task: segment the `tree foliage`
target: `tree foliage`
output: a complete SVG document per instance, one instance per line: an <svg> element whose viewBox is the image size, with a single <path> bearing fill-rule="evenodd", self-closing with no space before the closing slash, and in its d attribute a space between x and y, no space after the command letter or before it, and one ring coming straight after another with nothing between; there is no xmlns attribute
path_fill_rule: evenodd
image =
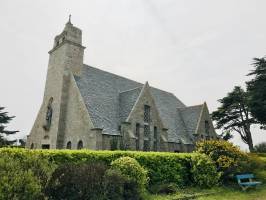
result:
<svg viewBox="0 0 266 200"><path fill-rule="evenodd" d="M0 147L3 146L9 145L15 142L16 140L11 141L6 139L6 137L5 136L17 133L19 131L12 131L6 130L6 124L7 124L16 116L8 116L8 112L3 111L4 109L4 107L0 107Z"/></svg>
<svg viewBox="0 0 266 200"><path fill-rule="evenodd" d="M248 145L250 151L253 151L253 143L250 129L251 125L257 123L255 119L251 115L250 110L248 104L248 94L240 86L236 86L233 91L228 93L227 96L217 101L221 102L221 106L217 110L212 113L212 117L215 122L216 120L216 128L221 129L225 132L232 134L237 132L241 137L242 141Z"/></svg>
<svg viewBox="0 0 266 200"><path fill-rule="evenodd" d="M264 129L265 128L266 122L266 75L266 57L262 57L264 58L254 58L253 61L253 65L254 69L247 75L249 76L253 76L252 80L247 82L247 89L250 98L249 101L250 110L252 114L260 123L264 125Z"/></svg>

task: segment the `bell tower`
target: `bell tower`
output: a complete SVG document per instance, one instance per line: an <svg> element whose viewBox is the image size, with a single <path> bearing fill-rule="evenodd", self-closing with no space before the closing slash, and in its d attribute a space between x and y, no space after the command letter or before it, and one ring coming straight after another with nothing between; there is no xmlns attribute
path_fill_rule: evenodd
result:
<svg viewBox="0 0 266 200"><path fill-rule="evenodd" d="M69 19L65 26L65 27L61 34L57 35L54 40L54 44L52 50L49 51L50 57L52 60L54 56L59 56L57 51L61 51L62 55L64 58L66 66L67 67L71 70L74 75L80 75L82 67L83 67L83 59L84 51L85 47L82 46L82 31L71 23L71 15L69 15Z"/></svg>
<svg viewBox="0 0 266 200"><path fill-rule="evenodd" d="M54 43L53 47L49 52L49 60L44 95L42 104L39 112L27 141L27 147L36 148L62 148L65 131L66 116L68 101L70 81L71 77L81 75L83 64L84 46L82 46L82 31L71 23L71 14L62 32L54 38Z"/></svg>

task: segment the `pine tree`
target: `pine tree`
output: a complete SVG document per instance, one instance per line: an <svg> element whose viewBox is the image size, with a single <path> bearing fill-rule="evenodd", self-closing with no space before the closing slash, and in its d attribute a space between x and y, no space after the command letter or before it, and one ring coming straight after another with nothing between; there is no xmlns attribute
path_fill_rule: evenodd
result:
<svg viewBox="0 0 266 200"><path fill-rule="evenodd" d="M242 141L248 145L251 152L254 150L252 136L250 128L252 124L257 124L257 121L251 116L250 109L248 105L248 97L247 93L241 87L237 86L233 89L233 91L228 93L227 96L217 101L221 102L221 106L217 110L212 113L212 117L215 122L216 120L216 128L221 129L228 134L228 137L234 133L238 133L241 137Z"/></svg>
<svg viewBox="0 0 266 200"><path fill-rule="evenodd" d="M249 104L250 110L253 116L262 124L262 128L266 128L266 76L266 57L262 58L254 58L253 60L253 64L254 70L253 70L247 75L249 76L253 76L252 80L248 81L247 84L247 89L249 96Z"/></svg>
<svg viewBox="0 0 266 200"><path fill-rule="evenodd" d="M6 130L6 126L5 125L9 123L15 116L8 116L8 112L4 112L4 107L0 107L0 147L9 145L13 144L16 140L10 140L6 139L6 138L7 135L11 135L16 133L19 131L10 131Z"/></svg>

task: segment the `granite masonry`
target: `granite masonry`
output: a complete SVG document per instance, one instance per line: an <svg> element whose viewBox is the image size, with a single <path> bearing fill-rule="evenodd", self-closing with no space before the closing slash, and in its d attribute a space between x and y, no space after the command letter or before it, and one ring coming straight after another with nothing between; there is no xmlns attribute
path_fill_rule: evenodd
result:
<svg viewBox="0 0 266 200"><path fill-rule="evenodd" d="M209 113L206 103L194 106L186 106L173 94L150 86L147 82L144 84L89 66L83 63L83 57L85 48L82 44L82 31L73 25L69 20L61 34L55 37L53 49L48 53L50 54L44 96L42 104L30 134L27 139L27 147L33 149L82 149L107 150L124 149L129 150L152 151L189 152L195 147L195 142L201 139L216 139L217 137Z"/></svg>

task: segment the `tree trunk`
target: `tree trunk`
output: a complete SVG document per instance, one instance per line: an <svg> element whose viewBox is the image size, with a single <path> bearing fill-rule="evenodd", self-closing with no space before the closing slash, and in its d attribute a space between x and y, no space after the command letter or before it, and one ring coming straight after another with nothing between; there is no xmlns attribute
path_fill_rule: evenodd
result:
<svg viewBox="0 0 266 200"><path fill-rule="evenodd" d="M253 152L254 151L253 142L251 134L250 128L249 128L245 130L247 138L247 143L249 147L250 152Z"/></svg>

